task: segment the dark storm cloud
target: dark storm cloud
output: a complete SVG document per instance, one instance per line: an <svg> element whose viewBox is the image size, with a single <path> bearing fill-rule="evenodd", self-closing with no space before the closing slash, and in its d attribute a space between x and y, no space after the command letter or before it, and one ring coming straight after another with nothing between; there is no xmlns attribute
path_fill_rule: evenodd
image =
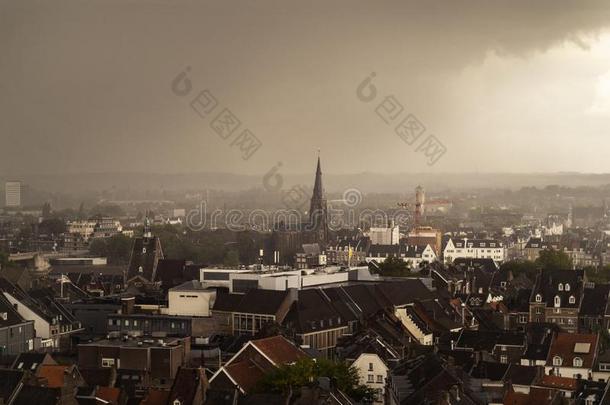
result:
<svg viewBox="0 0 610 405"><path fill-rule="evenodd" d="M393 94L424 122L427 128L444 141L449 151L434 170L513 170L516 157L532 148L514 142L510 160L506 160L506 139L516 133L541 136L540 144L556 143L558 133L544 134L537 125L554 124L554 116L574 112L573 107L525 118L522 126L507 129L502 117L521 113L520 85L545 81L547 66L536 57L564 44L574 44L583 52L573 58L587 64L587 53L610 22L610 2L548 1L461 1L381 2L361 1L308 2L65 1L0 1L0 137L0 169L1 173L109 171L206 171L264 173L280 159L287 171L311 171L316 150L321 147L326 170L337 172L428 170L424 158L412 152L355 97L356 85L372 71L378 73L377 87L385 94ZM187 66L191 66L190 78L196 89L210 88L222 106L230 108L264 144L254 157L245 161L187 106L170 91L170 81ZM552 153L535 161L528 155L517 166L523 170L588 170L599 168L552 160ZM541 67L541 74L500 90L516 71L522 76L522 61ZM501 76L480 76L468 70L484 64L491 54L501 62ZM486 145L480 167L473 167L466 145ZM488 106L478 97L500 96L499 106ZM598 124L581 125L587 117L578 117L579 127L592 132ZM471 89L479 85L483 88L477 93Z"/></svg>

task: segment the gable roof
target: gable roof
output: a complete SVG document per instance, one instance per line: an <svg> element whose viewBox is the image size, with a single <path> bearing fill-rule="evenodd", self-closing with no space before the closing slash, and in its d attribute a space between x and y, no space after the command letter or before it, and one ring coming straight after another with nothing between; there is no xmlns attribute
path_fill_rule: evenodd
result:
<svg viewBox="0 0 610 405"><path fill-rule="evenodd" d="M59 388L53 388L34 386L27 386L22 388L13 403L13 405L31 405L34 403L38 405L56 405L60 403L61 396L61 392Z"/></svg>
<svg viewBox="0 0 610 405"><path fill-rule="evenodd" d="M247 348L252 347L267 361L268 366L278 367L287 364L291 364L302 358L307 358L308 356L305 352L280 335L267 338L248 341L232 358L211 377L210 382L211 383L222 374L238 386L243 394L251 390L265 374L262 364L246 356L242 356L242 353L246 353Z"/></svg>
<svg viewBox="0 0 610 405"><path fill-rule="evenodd" d="M3 403L8 403L10 398L16 393L25 375L23 371L18 370L0 369L0 398L5 402Z"/></svg>
<svg viewBox="0 0 610 405"><path fill-rule="evenodd" d="M178 371L171 388L168 400L168 403L173 404L174 400L179 400L181 404L192 404L198 391L204 389L202 386L204 380L206 379L205 374L202 369L190 368L181 367Z"/></svg>
<svg viewBox="0 0 610 405"><path fill-rule="evenodd" d="M159 260L163 258L163 254L160 241L158 237L154 236L152 237L141 237L134 240L130 261L127 274L127 279L130 280L138 276L147 281L151 281L155 280L157 268Z"/></svg>
<svg viewBox="0 0 610 405"><path fill-rule="evenodd" d="M573 363L573 359L577 357L581 358L583 362L582 368L592 368L596 355L598 339L598 335L591 334L563 333L557 334L552 340L547 359L547 365L552 365L554 356L560 356L562 360L562 365L571 367Z"/></svg>
<svg viewBox="0 0 610 405"><path fill-rule="evenodd" d="M282 291L258 289L250 289L245 293L238 306L237 312L270 315L276 315L281 305L285 300L289 294L289 291Z"/></svg>
<svg viewBox="0 0 610 405"><path fill-rule="evenodd" d="M295 329L299 333L308 333L314 331L335 328L346 325L346 321L340 315L332 304L330 299L322 289L299 290L297 301L292 306L286 318L286 319Z"/></svg>
<svg viewBox="0 0 610 405"><path fill-rule="evenodd" d="M13 363L11 368L17 370L28 370L33 371L38 369L42 364L49 365L53 365L57 364L49 354L47 353L28 352L19 354Z"/></svg>
<svg viewBox="0 0 610 405"><path fill-rule="evenodd" d="M284 364L289 364L295 362L300 359L308 357L304 351L282 336L276 336L260 339L250 341L249 343L271 360L274 365L278 366Z"/></svg>

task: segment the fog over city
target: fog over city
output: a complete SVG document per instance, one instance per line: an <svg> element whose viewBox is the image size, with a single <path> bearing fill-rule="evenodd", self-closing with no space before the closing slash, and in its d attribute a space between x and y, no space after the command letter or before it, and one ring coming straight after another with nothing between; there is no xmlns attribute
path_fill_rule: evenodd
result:
<svg viewBox="0 0 610 405"><path fill-rule="evenodd" d="M284 172L303 175L312 171L319 148L327 174L346 175L365 172L382 174L445 173L552 173L557 172L610 173L607 150L610 145L610 3L606 1L379 1L253 1L16 1L0 0L0 140L0 176L100 173L227 173L261 176L279 161ZM241 123L240 130L248 128L261 143L256 153L246 160L230 139L225 140L210 127L212 119L227 107ZM394 126L408 113L416 117L426 131L442 143L446 151L433 165L417 148L397 136ZM192 109L190 102L205 88L214 96L219 107L204 119ZM405 110L394 124L386 124L376 111L378 104L391 95ZM378 96L373 102L363 102L357 95L358 86L371 74ZM193 90L188 96L178 96L172 89L172 81L185 70Z"/></svg>
<svg viewBox="0 0 610 405"><path fill-rule="evenodd" d="M610 37L610 0L0 0L0 405L610 405Z"/></svg>

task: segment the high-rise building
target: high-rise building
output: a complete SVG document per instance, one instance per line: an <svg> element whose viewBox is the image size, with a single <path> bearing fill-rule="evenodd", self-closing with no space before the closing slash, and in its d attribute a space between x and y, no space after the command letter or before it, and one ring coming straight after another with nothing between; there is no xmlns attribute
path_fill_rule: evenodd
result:
<svg viewBox="0 0 610 405"><path fill-rule="evenodd" d="M9 181L5 183L5 203L6 207L17 207L21 206L21 182L17 181Z"/></svg>

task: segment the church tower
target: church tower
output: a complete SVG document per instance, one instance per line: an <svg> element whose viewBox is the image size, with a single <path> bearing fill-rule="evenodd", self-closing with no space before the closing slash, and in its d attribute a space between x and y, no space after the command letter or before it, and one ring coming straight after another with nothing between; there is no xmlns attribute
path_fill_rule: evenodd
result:
<svg viewBox="0 0 610 405"><path fill-rule="evenodd" d="M328 219L327 202L322 183L322 175L320 159L318 154L317 166L314 185L309 214L310 228L313 234L314 242L320 243L320 246L325 246L328 240Z"/></svg>

